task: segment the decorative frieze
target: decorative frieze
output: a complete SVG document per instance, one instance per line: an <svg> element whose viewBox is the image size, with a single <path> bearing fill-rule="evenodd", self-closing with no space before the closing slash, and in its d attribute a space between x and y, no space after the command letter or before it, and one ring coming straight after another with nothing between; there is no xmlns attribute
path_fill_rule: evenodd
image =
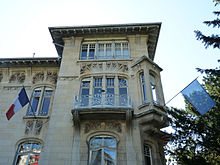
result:
<svg viewBox="0 0 220 165"><path fill-rule="evenodd" d="M36 83L44 80L44 72L38 72L34 74L32 82L33 82L34 85Z"/></svg>
<svg viewBox="0 0 220 165"><path fill-rule="evenodd" d="M20 83L21 85L25 80L25 72L23 71L21 72L13 72L10 77L9 79L9 83L16 82Z"/></svg>
<svg viewBox="0 0 220 165"><path fill-rule="evenodd" d="M57 76L57 72L48 71L46 76L46 80L54 84L56 84L58 75Z"/></svg>
<svg viewBox="0 0 220 165"><path fill-rule="evenodd" d="M90 121L85 123L85 133L89 133L88 132L96 130L96 131L99 130L105 130L109 131L110 130L115 131L119 133L121 133L122 129L121 123L117 121L107 121L93 120L95 121Z"/></svg>
<svg viewBox="0 0 220 165"><path fill-rule="evenodd" d="M94 63L86 63L81 65L80 68L80 74L91 73L97 73L102 72L103 74L103 71L108 72L120 72L127 73L129 70L127 62L96 62Z"/></svg>
<svg viewBox="0 0 220 165"><path fill-rule="evenodd" d="M34 73L32 81L34 85L35 84L39 82L43 82L45 81L50 82L54 84L56 84L58 76L56 71L51 71L43 72L45 71L41 71Z"/></svg>

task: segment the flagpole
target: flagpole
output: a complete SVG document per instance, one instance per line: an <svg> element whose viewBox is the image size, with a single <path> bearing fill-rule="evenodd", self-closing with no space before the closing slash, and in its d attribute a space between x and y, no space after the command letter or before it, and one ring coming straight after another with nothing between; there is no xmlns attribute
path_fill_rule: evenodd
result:
<svg viewBox="0 0 220 165"><path fill-rule="evenodd" d="M34 111L30 102L30 99L28 98L29 107L31 107L31 110L33 114L34 118L35 120L36 118L36 116ZM24 85L22 85L24 89L25 89ZM26 93L26 90L25 91Z"/></svg>
<svg viewBox="0 0 220 165"><path fill-rule="evenodd" d="M167 102L163 105L165 106L170 102L178 95L191 84L196 80L197 80L200 75L198 76L190 83L183 89L179 92Z"/></svg>

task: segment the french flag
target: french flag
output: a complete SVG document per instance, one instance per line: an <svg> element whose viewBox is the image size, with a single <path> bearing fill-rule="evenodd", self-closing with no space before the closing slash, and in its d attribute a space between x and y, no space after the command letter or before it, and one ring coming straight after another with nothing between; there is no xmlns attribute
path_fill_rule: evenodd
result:
<svg viewBox="0 0 220 165"><path fill-rule="evenodd" d="M6 114L7 119L10 120L10 119L14 114L25 106L29 101L28 97L24 88L22 88L22 89L12 104Z"/></svg>

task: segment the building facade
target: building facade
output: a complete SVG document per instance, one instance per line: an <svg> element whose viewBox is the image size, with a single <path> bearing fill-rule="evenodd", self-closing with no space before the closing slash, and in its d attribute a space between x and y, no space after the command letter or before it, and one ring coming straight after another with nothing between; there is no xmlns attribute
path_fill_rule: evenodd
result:
<svg viewBox="0 0 220 165"><path fill-rule="evenodd" d="M165 165L165 160L163 148L166 144L169 136L160 129L168 125L167 115L164 106L164 99L160 75L162 69L154 62L154 58L161 25L161 23L142 23L140 24L129 24L65 27L50 27L49 29L58 54L58 58L18 58L10 59L6 58L0 60L0 122L0 164L31 165L127 165ZM17 113L8 121L4 114L24 86L31 103Z"/></svg>

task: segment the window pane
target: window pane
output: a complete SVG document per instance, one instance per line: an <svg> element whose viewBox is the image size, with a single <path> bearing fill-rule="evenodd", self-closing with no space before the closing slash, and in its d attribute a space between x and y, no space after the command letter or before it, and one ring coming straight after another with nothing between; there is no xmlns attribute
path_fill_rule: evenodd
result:
<svg viewBox="0 0 220 165"><path fill-rule="evenodd" d="M115 58L119 59L120 57L121 59L121 43L116 43L115 46Z"/></svg>
<svg viewBox="0 0 220 165"><path fill-rule="evenodd" d="M145 81L144 75L142 72L141 77L142 90L143 96L143 100L146 104L147 100L147 95Z"/></svg>
<svg viewBox="0 0 220 165"><path fill-rule="evenodd" d="M106 85L106 86L110 87L114 87L114 78L107 78Z"/></svg>
<svg viewBox="0 0 220 165"><path fill-rule="evenodd" d="M21 145L20 146L20 150L19 151L20 153L29 152L31 149L31 143L25 143Z"/></svg>
<svg viewBox="0 0 220 165"><path fill-rule="evenodd" d="M104 59L104 44L99 44L98 47L98 59Z"/></svg>
<svg viewBox="0 0 220 165"><path fill-rule="evenodd" d="M35 143L33 144L32 145L32 151L35 153L40 153L42 149L42 145L40 144Z"/></svg>
<svg viewBox="0 0 220 165"><path fill-rule="evenodd" d="M156 88L156 84L155 77L152 75L150 75L150 77L151 88L153 100L155 102L157 102L157 97Z"/></svg>
<svg viewBox="0 0 220 165"><path fill-rule="evenodd" d="M81 55L81 59L84 60L88 59L87 58L87 52L88 46L89 45L86 44L82 45Z"/></svg>
<svg viewBox="0 0 220 165"><path fill-rule="evenodd" d="M43 101L41 110L39 112L39 116L47 116L48 115L49 105L50 107L50 102L51 98L50 97L46 97L42 99L44 100Z"/></svg>
<svg viewBox="0 0 220 165"><path fill-rule="evenodd" d="M102 85L102 78L95 78L94 81L94 87L101 87Z"/></svg>
<svg viewBox="0 0 220 165"><path fill-rule="evenodd" d="M103 150L100 149L96 151L90 151L90 155L91 153L90 158L90 165L101 165L101 158L102 152L101 151Z"/></svg>
<svg viewBox="0 0 220 165"><path fill-rule="evenodd" d="M40 97L37 97L33 96L32 98L31 105L29 107L27 114L27 116L34 116L34 115L36 112Z"/></svg>
<svg viewBox="0 0 220 165"><path fill-rule="evenodd" d="M101 138L98 137L93 139L90 141L90 148L94 149L97 148L101 147L102 145L102 138L100 137Z"/></svg>
<svg viewBox="0 0 220 165"><path fill-rule="evenodd" d="M106 44L106 58L108 59L112 59L112 44Z"/></svg>
<svg viewBox="0 0 220 165"><path fill-rule="evenodd" d="M88 106L89 104L89 88L85 88L83 89L82 87L81 92L81 98L80 103L81 101L81 106Z"/></svg>
<svg viewBox="0 0 220 165"><path fill-rule="evenodd" d="M112 150L114 151L110 150L104 149L104 164L107 165L115 165L116 155L116 151Z"/></svg>
<svg viewBox="0 0 220 165"><path fill-rule="evenodd" d="M126 79L120 78L119 79L119 87L123 86L127 86L127 82Z"/></svg>
<svg viewBox="0 0 220 165"><path fill-rule="evenodd" d="M31 154L30 154L28 162L28 165L38 165L39 160L40 156L39 155Z"/></svg>
<svg viewBox="0 0 220 165"><path fill-rule="evenodd" d="M116 148L116 140L112 138L105 138L104 141L104 146L108 148Z"/></svg>
<svg viewBox="0 0 220 165"><path fill-rule="evenodd" d="M144 155L145 161L145 165L151 165L151 152L149 146L145 145L144 146Z"/></svg>
<svg viewBox="0 0 220 165"><path fill-rule="evenodd" d="M19 155L17 159L16 165L26 165L28 158L28 154L24 155Z"/></svg>
<svg viewBox="0 0 220 165"><path fill-rule="evenodd" d="M129 54L128 43L124 43L122 44L123 48L123 58L125 59L129 58Z"/></svg>
<svg viewBox="0 0 220 165"><path fill-rule="evenodd" d="M95 44L90 44L89 47L89 59L94 59L95 51Z"/></svg>
<svg viewBox="0 0 220 165"><path fill-rule="evenodd" d="M102 99L102 88L94 88L93 95L93 105L101 105Z"/></svg>

